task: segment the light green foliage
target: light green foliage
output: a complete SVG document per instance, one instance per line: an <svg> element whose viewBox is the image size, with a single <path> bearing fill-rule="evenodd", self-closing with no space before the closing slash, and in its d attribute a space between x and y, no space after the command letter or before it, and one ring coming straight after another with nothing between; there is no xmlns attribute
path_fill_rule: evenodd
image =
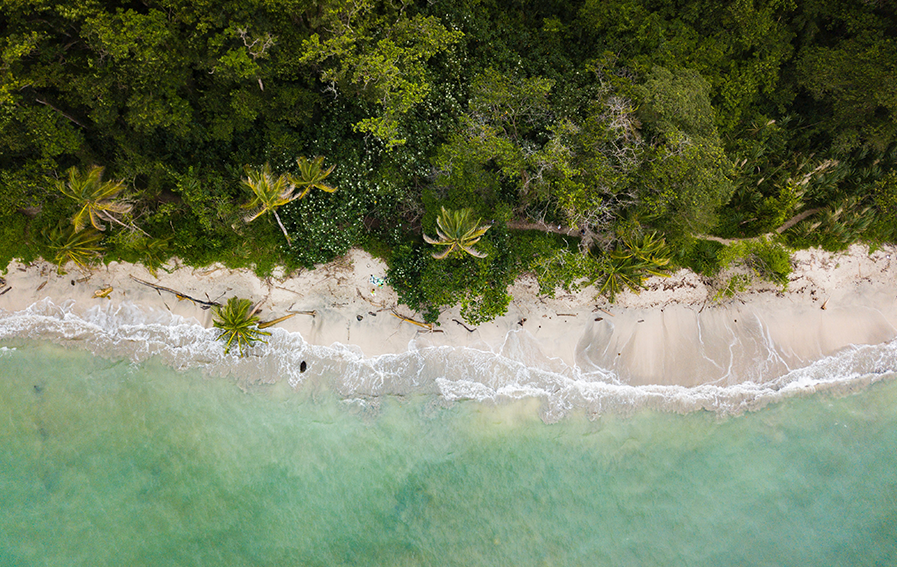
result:
<svg viewBox="0 0 897 567"><path fill-rule="evenodd" d="M114 215L129 213L133 207L129 204L117 199L125 188L121 181L102 181L104 168L99 166L91 166L87 172L81 172L77 167L70 168L67 172L67 181L59 180L54 183L57 190L65 196L75 201L80 208L71 219L75 232L79 232L88 224L92 225L96 230L102 231L106 228L102 221L106 220L121 223Z"/></svg>
<svg viewBox="0 0 897 567"><path fill-rule="evenodd" d="M676 69L672 71L660 66L655 66L651 71L645 83L633 89L640 99L638 114L644 124L665 137L674 138L680 133L684 133L690 137L714 140L718 138L715 125L715 113L710 101L710 84L694 69Z"/></svg>
<svg viewBox="0 0 897 567"><path fill-rule="evenodd" d="M52 261L58 266L58 271L62 275L64 266L71 261L83 270L87 270L90 264L97 259L105 249L101 244L104 235L92 227L78 231L72 226L60 225L50 230L46 235L48 245L54 256Z"/></svg>
<svg viewBox="0 0 897 567"><path fill-rule="evenodd" d="M418 14L410 17L403 13L381 15L376 13L374 2L367 0L344 0L327 7L324 19L328 32L323 36L317 32L303 42L301 61L321 63L320 78L336 88L372 98L380 108L379 115L364 119L355 124L356 131L370 133L390 146L405 144L399 133L399 119L424 100L431 88L427 78L426 63L433 56L448 49L463 38L462 32L448 30L435 18Z"/></svg>
<svg viewBox="0 0 897 567"><path fill-rule="evenodd" d="M747 289L752 280L750 276L746 274L736 274L724 280L725 282L715 293L713 297L713 301L721 301L722 299L731 298Z"/></svg>
<svg viewBox="0 0 897 567"><path fill-rule="evenodd" d="M215 307L213 322L214 327L219 330L218 339L225 343L225 351L227 355L232 347L237 346L241 358L245 356L248 350L256 343L260 342L265 343L261 336L270 336L270 333L259 329L259 318L250 300L234 297L230 297L225 305Z"/></svg>
<svg viewBox="0 0 897 567"><path fill-rule="evenodd" d="M189 70L182 67L181 51L171 48L177 34L165 12L153 8L144 13L119 9L113 13L99 12L84 19L82 35L95 55L92 65L96 70L97 85L79 84L74 86L77 90L108 89L116 94L114 99L96 101L91 118L100 124L117 119L117 113L108 106L121 96L126 100L124 118L136 131L150 133L159 128L187 128L192 118L192 108L179 89L187 80ZM113 84L122 78L127 82Z"/></svg>
<svg viewBox="0 0 897 567"><path fill-rule="evenodd" d="M717 211L731 196L733 189L731 179L732 165L721 146L708 138L692 138L678 132L663 146L655 149L653 158L645 173L642 197L644 202L643 208L648 215L660 217L666 231L673 234L703 233L715 224Z"/></svg>
<svg viewBox="0 0 897 567"><path fill-rule="evenodd" d="M760 238L755 240L746 240L729 245L718 254L719 261L721 268L725 269L737 264L741 264L749 268L756 276L774 283L786 289L792 269L789 252L783 245L765 238Z"/></svg>
<svg viewBox="0 0 897 567"><path fill-rule="evenodd" d="M429 244L447 247L443 252L433 254L434 259L444 259L453 253L462 255L466 253L477 258L485 258L486 254L477 250L473 247L491 226L487 225L480 225L481 219L474 220L472 209L446 210L443 206L437 219L437 230L438 239L433 239L424 234L423 239Z"/></svg>

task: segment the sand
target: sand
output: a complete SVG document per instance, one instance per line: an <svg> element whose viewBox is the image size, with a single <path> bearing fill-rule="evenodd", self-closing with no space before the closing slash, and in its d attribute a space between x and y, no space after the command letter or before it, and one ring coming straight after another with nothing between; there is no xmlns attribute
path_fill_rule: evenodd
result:
<svg viewBox="0 0 897 567"><path fill-rule="evenodd" d="M46 262L10 264L1 290L12 288L0 297L0 317L19 311L47 297L58 304L71 299L74 312L85 311L102 302L138 304L144 311L167 310L210 328L212 312L168 293L160 293L133 280L133 276L202 300L223 301L233 295L261 302L261 319L270 320L295 311L314 311L315 315L299 314L278 325L316 345L351 344L369 357L428 346L451 345L488 350L540 366L577 367L583 371L610 371L611 380L634 385L661 384L691 387L703 384L731 385L748 381L764 382L853 345L877 344L897 338L897 247L885 247L871 254L864 246L855 245L847 252L833 254L818 250L799 251L793 255L794 270L787 292L761 282L730 299L715 302L710 280L683 269L669 278L651 278L640 294L625 292L611 305L591 287L575 294L559 291L555 299L539 296L534 276L523 276L510 291L514 298L506 315L480 326L462 325L458 310L445 311L432 332L393 316L393 312L420 321L419 315L398 304L395 292L370 280L387 275L384 263L359 250L319 268L260 279L248 270L230 270L221 266L193 269L172 261L155 277L138 265L112 263L85 273L71 265L64 276ZM93 298L95 291L112 286L109 298Z"/></svg>

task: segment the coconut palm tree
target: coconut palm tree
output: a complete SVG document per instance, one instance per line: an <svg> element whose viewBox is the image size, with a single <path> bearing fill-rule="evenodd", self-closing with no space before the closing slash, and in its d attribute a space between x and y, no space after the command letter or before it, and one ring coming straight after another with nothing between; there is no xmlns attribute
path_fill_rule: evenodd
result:
<svg viewBox="0 0 897 567"><path fill-rule="evenodd" d="M314 187L329 193L335 192L338 189L323 183L333 170L335 166L322 170L324 158L320 156L312 160L302 157L297 158L297 163L300 170L300 176L290 176L291 183L297 187L303 188L301 193L295 198L302 199Z"/></svg>
<svg viewBox="0 0 897 567"><path fill-rule="evenodd" d="M650 232L637 237L630 235L623 239L623 246L611 254L620 257L630 257L636 259L644 272L651 275L668 277L670 259L669 251L664 238L658 238L656 232Z"/></svg>
<svg viewBox="0 0 897 567"><path fill-rule="evenodd" d="M237 346L241 357L245 356L245 351L257 342L265 342L260 336L269 336L270 333L259 329L259 318L256 314L256 310L252 308L252 302L246 299L231 297L224 306L216 306L213 321L214 328L219 329L218 339L225 342L225 354L229 353L232 346Z"/></svg>
<svg viewBox="0 0 897 567"><path fill-rule="evenodd" d="M642 288L645 277L649 275L669 277L669 250L663 238L658 238L656 232L652 232L638 236L628 235L622 239L622 244L607 255L607 268L602 277L599 292L607 295L610 302L614 303L616 294L629 289L637 294Z"/></svg>
<svg viewBox="0 0 897 567"><path fill-rule="evenodd" d="M97 230L101 231L105 230L105 225L100 221L107 220L124 225L113 216L117 214L126 214L132 210L132 206L116 198L125 188L121 181L103 181L102 176L104 168L100 166L93 166L84 174L74 167L68 169L68 181L58 180L55 187L64 195L76 201L81 208L71 219L76 232L80 231L89 223Z"/></svg>
<svg viewBox="0 0 897 567"><path fill-rule="evenodd" d="M607 295L609 301L613 303L617 294L628 288L637 294L641 289L643 277L638 260L632 257L624 256L617 256L611 253L607 264L607 268L602 277L598 293Z"/></svg>
<svg viewBox="0 0 897 567"><path fill-rule="evenodd" d="M437 220L437 231L438 239L434 239L424 234L423 237L426 242L433 245L446 246L446 250L440 253L433 253L434 259L444 259L454 252L465 252L477 258L483 258L487 255L473 248L474 246L491 226L480 224L481 219L472 220L472 209L446 210L443 206Z"/></svg>
<svg viewBox="0 0 897 567"><path fill-rule="evenodd" d="M59 225L47 235L50 249L55 253L53 261L58 267L58 273L64 273L63 268L70 260L83 270L87 270L90 263L103 252L104 248L100 244L103 238L102 234L94 228L78 231L72 226Z"/></svg>
<svg viewBox="0 0 897 567"><path fill-rule="evenodd" d="M249 166L245 167L246 177L242 179L243 186L251 190L255 196L252 201L243 207L257 209L245 217L244 221L249 223L269 211L273 214L288 243L292 242L278 214L276 209L298 198L294 193L296 187L286 175L274 176L268 162L259 170Z"/></svg>

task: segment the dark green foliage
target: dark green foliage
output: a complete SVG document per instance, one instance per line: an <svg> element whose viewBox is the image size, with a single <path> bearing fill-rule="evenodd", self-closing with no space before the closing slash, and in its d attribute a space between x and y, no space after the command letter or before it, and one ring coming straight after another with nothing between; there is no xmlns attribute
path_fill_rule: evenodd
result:
<svg viewBox="0 0 897 567"><path fill-rule="evenodd" d="M897 81L896 18L891 2L761 0L732 2L655 0L495 1L332 2L223 0L219 2L4 2L0 13L0 259L55 257L65 241L51 249L43 237L78 210L47 181L63 178L67 169L105 165L108 179L121 180L132 209L119 218L151 236L116 226L105 239L106 259L144 260L151 268L174 256L193 266L218 262L267 274L275 267L315 266L360 245L389 259L391 276L404 302L433 319L441 308L459 304L470 321L485 321L507 307L507 286L523 271L534 271L544 293L616 277L621 290L653 270L619 234L657 235L677 263L712 275L733 253L699 237L704 233L740 238L771 234L796 215L810 215L783 235L789 245L840 249L859 239L879 242L897 241L897 111L892 88ZM315 191L276 210L292 243L287 243L272 214L245 225L241 208L250 198L240 185L244 165L269 163L276 174L298 180L301 156L326 155L333 195ZM434 234L441 205L495 223L477 245L488 257L433 260L421 237ZM782 282L784 249L765 245L738 251L755 271ZM580 240L542 232L510 230L506 226L532 227L538 220L579 233Z"/></svg>
<svg viewBox="0 0 897 567"><path fill-rule="evenodd" d="M682 265L698 273L711 277L716 275L720 269L719 253L725 246L717 241L703 240L698 239L694 241L684 252L683 257L677 261Z"/></svg>
<svg viewBox="0 0 897 567"><path fill-rule="evenodd" d="M345 189L332 194L312 191L306 198L292 202L284 208L283 221L293 240L286 252L301 266L312 268L316 264L324 263L344 254L351 248L362 241L364 207L360 197Z"/></svg>

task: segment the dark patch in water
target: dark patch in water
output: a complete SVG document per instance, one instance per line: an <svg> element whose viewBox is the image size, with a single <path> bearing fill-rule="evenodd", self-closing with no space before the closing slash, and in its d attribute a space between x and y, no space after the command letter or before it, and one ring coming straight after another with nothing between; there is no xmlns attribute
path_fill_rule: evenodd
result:
<svg viewBox="0 0 897 567"><path fill-rule="evenodd" d="M305 372L307 368L307 364L306 361L302 361L300 364L300 373L304 373Z"/></svg>
<svg viewBox="0 0 897 567"><path fill-rule="evenodd" d="M34 385L33 388L36 394L42 394L43 390L43 388L42 387L38 385Z"/></svg>

